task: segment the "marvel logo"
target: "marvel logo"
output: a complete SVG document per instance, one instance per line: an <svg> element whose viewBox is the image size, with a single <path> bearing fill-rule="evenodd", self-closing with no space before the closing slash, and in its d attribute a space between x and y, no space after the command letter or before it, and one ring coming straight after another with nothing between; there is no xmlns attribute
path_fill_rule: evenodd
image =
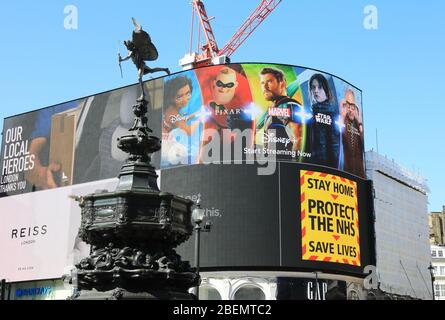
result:
<svg viewBox="0 0 445 320"><path fill-rule="evenodd" d="M269 116L282 117L291 117L291 110L288 108L269 108L269 112L268 110Z"/></svg>

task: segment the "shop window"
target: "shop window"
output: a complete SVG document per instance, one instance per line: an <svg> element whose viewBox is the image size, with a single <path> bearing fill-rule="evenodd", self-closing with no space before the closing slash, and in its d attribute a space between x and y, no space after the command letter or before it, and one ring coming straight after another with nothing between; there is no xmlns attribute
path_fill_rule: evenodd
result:
<svg viewBox="0 0 445 320"><path fill-rule="evenodd" d="M222 300L221 296L217 289L213 287L206 285L199 288L199 300Z"/></svg>
<svg viewBox="0 0 445 320"><path fill-rule="evenodd" d="M265 294L264 293L259 287L252 285L245 285L241 287L235 292L234 299L235 300L266 300Z"/></svg>
<svg viewBox="0 0 445 320"><path fill-rule="evenodd" d="M358 292L354 290L351 290L348 295L348 300L360 300L360 296Z"/></svg>
<svg viewBox="0 0 445 320"><path fill-rule="evenodd" d="M439 298L440 297L445 297L445 285L437 285L436 283L435 288L435 296Z"/></svg>
<svg viewBox="0 0 445 320"><path fill-rule="evenodd" d="M445 285L440 285L440 295L438 296L445 297Z"/></svg>

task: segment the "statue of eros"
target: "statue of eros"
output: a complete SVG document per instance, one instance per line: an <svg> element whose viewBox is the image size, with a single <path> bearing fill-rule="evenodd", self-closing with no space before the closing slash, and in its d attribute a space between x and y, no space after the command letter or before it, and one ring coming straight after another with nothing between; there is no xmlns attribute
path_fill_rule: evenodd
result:
<svg viewBox="0 0 445 320"><path fill-rule="evenodd" d="M142 77L147 74L162 71L170 74L169 68L149 68L145 63L145 61L155 61L158 57L158 53L156 48L152 42L150 37L148 33L144 31L139 23L132 17L132 21L135 27L132 36L132 40L123 41L128 51L128 55L124 58L121 57L120 52L118 55L119 62L119 66L122 61L132 60L138 70L138 79L141 87L142 93L141 100L145 100L145 92L142 81Z"/></svg>

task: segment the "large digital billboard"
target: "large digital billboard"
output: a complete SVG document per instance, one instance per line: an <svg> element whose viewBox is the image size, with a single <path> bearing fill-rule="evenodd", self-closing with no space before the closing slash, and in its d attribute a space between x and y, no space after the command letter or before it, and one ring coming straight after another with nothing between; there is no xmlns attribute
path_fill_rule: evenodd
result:
<svg viewBox="0 0 445 320"><path fill-rule="evenodd" d="M149 126L158 136L162 136L162 151L154 160L162 169L191 164L255 160L262 155L274 161L307 163L325 166L364 177L362 99L360 90L335 76L310 69L285 65L255 64L231 64L200 68L145 82L150 101ZM126 155L117 148L117 138L130 128L133 120L131 108L139 94L139 87L135 85L5 119L1 155L0 195L11 195L115 177Z"/></svg>
<svg viewBox="0 0 445 320"><path fill-rule="evenodd" d="M234 161L243 161L254 158L258 155L273 155L276 161L296 162L316 164L346 171L364 178L363 151L363 127L361 98L361 91L335 76L305 68L281 65L251 64L233 64L207 67L189 71L165 78L162 138L163 136L162 169L185 164L212 163Z"/></svg>
<svg viewBox="0 0 445 320"><path fill-rule="evenodd" d="M276 266L303 267L325 263L329 256L334 262L349 260L341 270L358 272L367 260L368 249L366 219L360 217L371 209L363 205L364 183L362 100L361 91L352 85L328 73L306 68L286 65L245 63L212 66L186 71L144 82L149 103L148 125L162 141L162 150L154 155L152 162L161 173L162 188L185 196L203 194L209 214L218 217L218 212L238 212L235 217L229 218L211 233L215 243L225 243L207 266ZM8 262L0 266L1 273L16 281L55 278L72 257L74 251L78 253L76 236L81 211L69 196L86 194L102 189L113 190L120 169L127 155L117 148L117 141L133 124L132 106L140 94L139 85L126 87L8 118L4 122L0 161L0 205L2 218L1 231L1 259ZM319 210L321 201L328 205L333 189L320 196L307 185L297 186L305 170L330 174L355 183L354 196L339 195L338 206L363 206L359 215L356 207L353 218L304 216L303 211ZM354 228L357 234L349 235L309 227L312 219L332 218L335 225ZM220 203L229 200L244 210L237 211ZM256 224L250 233L246 233L247 223L254 218ZM300 207L302 192L313 198ZM292 229L292 236L281 224L287 219ZM255 248L260 242L268 254L260 254ZM342 251L320 253L338 245ZM280 175L288 169L293 180ZM297 199L286 199L289 190ZM234 237L227 237L227 229L234 233ZM265 164L268 170L258 175ZM242 254L232 254L237 247ZM325 240L315 243L320 236ZM186 177L179 181L175 177Z"/></svg>
<svg viewBox="0 0 445 320"><path fill-rule="evenodd" d="M116 177L122 165L126 158L126 154L117 148L117 138L125 133L132 126L134 117L132 110L132 106L140 94L140 88L134 85L128 87L84 98L5 119L4 124L1 157L1 169L0 196L13 195L31 192L46 190ZM150 113L149 126L160 135L162 102L163 98L163 87L162 79L145 82L146 91L150 93L151 105L154 106ZM159 163L160 153L154 155L154 162Z"/></svg>
<svg viewBox="0 0 445 320"><path fill-rule="evenodd" d="M361 275L366 265L374 265L374 247L372 187L370 181L332 169L321 169L317 166L286 162L278 163L274 174L265 176L257 175L257 164L196 165L162 170L162 187L164 191L178 193L185 197L201 201L206 216L213 224L211 232L203 234L201 238L201 266L206 270L222 269L229 270L236 268L268 270L319 270ZM184 258L193 261L194 253L194 238L180 246L180 253Z"/></svg>

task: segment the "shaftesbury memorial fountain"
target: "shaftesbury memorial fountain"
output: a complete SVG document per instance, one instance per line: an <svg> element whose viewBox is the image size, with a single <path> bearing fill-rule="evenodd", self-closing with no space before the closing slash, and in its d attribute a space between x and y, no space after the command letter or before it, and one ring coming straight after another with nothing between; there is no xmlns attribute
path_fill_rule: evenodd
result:
<svg viewBox="0 0 445 320"><path fill-rule="evenodd" d="M119 182L115 191L91 194L78 198L81 209L81 224L79 232L80 238L92 246L91 254L76 265L78 292L73 299L191 299L195 297L188 293L189 289L198 285L200 280L198 275L192 271L188 262L183 262L174 249L189 238L192 233L191 214L193 202L159 190L155 169L151 164L151 155L161 149L160 139L150 134L153 132L148 128L146 114L149 103L146 99L142 79L144 74L160 71L170 73L168 69L146 67L145 61L157 60L158 53L149 36L133 18L134 28L132 41L125 41L129 56L122 58L119 54L119 63L131 58L138 70L142 94L133 107L135 118L134 124L127 134L118 139L118 147L129 155L119 172Z"/></svg>

